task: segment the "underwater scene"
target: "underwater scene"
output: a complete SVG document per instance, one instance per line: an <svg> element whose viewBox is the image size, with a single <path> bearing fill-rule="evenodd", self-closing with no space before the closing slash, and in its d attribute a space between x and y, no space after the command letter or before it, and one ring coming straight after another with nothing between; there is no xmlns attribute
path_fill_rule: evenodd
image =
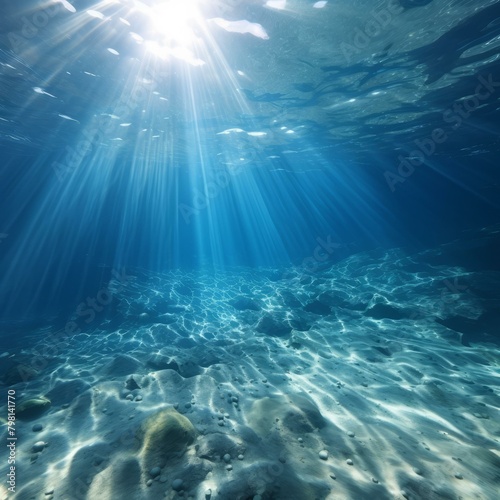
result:
<svg viewBox="0 0 500 500"><path fill-rule="evenodd" d="M0 0L0 500L498 500L500 486L500 0Z"/></svg>

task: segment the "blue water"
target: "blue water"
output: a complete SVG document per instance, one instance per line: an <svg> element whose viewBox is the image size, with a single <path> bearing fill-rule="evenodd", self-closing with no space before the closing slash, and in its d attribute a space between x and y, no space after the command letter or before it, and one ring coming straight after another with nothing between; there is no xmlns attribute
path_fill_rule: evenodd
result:
<svg viewBox="0 0 500 500"><path fill-rule="evenodd" d="M367 321L418 321L418 331L462 351L479 346L495 353L499 343L500 175L498 169L500 122L500 1L431 1L394 0L386 2L223 0L213 2L60 0L47 3L25 0L3 4L0 25L0 346L10 357L25 354L50 332L65 332L78 357L95 352L134 355L141 361L140 350L159 351L169 343L184 350L242 333L280 339L298 332L345 332L349 325ZM494 498L487 487L483 492L459 490L460 498ZM370 498L369 487L351 491L349 498ZM301 498L330 498L320 489ZM55 365L45 363L41 373L57 373ZM265 492L263 498L290 498L283 494ZM216 362L203 363L193 354L194 363L205 368ZM432 498L421 490L409 498ZM237 498L231 488L219 498Z"/></svg>
<svg viewBox="0 0 500 500"><path fill-rule="evenodd" d="M146 14L134 14L128 2L108 6L102 20L85 12L91 5L75 3L76 14L60 3L37 13L32 5L27 16L16 17L22 7L9 6L4 22L2 58L2 230L5 235L2 246L3 306L10 317L64 311L102 279L100 265L157 269L298 264L314 250L317 238L331 237L343 248L338 257L369 248L402 246L423 247L459 237L462 230L482 227L498 221L498 177L495 161L498 145L496 85L489 96L463 118L452 107L473 95L482 78L496 83L500 78L495 60L498 6L494 1L473 16L473 1L455 8L452 29L439 28L428 40L418 32L433 8L387 11L382 4L363 19L353 4L349 27L332 29L339 15L334 4L314 10L310 1L282 10L262 8L256 3L234 2L225 8L233 17L244 14L270 32L268 40L211 27L212 40L199 42L195 48L209 62L199 67L171 56L162 59L131 38L132 29L148 34ZM424 165L417 160L409 177L385 178L387 171L396 174L402 158L411 155L417 140L428 142ZM367 22L388 11L391 22L378 36L355 39ZM429 146L435 128L442 128L448 139ZM301 33L302 44L287 34L287 25ZM403 30L414 29L418 40L409 44ZM206 18L218 13L207 6ZM319 56L306 56L312 46ZM253 131L265 133L262 137L248 136ZM226 129L245 130L220 135Z"/></svg>

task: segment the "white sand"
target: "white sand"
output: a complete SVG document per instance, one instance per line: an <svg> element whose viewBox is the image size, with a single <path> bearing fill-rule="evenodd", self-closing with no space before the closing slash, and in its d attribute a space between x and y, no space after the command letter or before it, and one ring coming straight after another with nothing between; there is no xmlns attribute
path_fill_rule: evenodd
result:
<svg viewBox="0 0 500 500"><path fill-rule="evenodd" d="M135 278L115 293L112 304L84 332L64 343L52 343L51 357L33 380L13 385L19 398L46 395L53 402L48 412L31 421L18 421L17 499L98 500L181 498L172 488L172 481L182 479L182 498L236 500L257 498L283 500L408 499L496 499L500 482L499 345L472 342L470 347L462 346L459 335L434 320L459 314L477 319L482 307L471 286L457 293L447 292L443 281L461 276L462 283L480 279L459 269L421 265L418 271L410 270L409 263L396 250L385 257L357 256L313 276L297 274L285 279L271 271L241 271L213 276L175 273L161 276L129 271ZM146 417L172 404L192 422L198 434L195 442L179 457L158 464L162 472L152 479L135 433ZM365 311L386 299L405 312L402 319L372 319ZM302 328L279 337L257 332L264 314L270 314L278 323ZM316 314L303 309L318 299L332 310ZM10 358L28 364L35 362L33 349ZM38 440L49 444L39 454L30 451ZM43 424L42 432L31 431L35 423ZM326 461L318 455L323 449L329 453Z"/></svg>

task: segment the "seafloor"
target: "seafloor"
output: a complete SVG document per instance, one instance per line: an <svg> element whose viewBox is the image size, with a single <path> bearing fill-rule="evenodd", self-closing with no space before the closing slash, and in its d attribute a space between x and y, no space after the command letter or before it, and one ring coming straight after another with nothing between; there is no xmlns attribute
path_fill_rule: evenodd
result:
<svg viewBox="0 0 500 500"><path fill-rule="evenodd" d="M311 272L304 269L237 269L208 273L150 273L140 270L120 270L108 285L95 293L101 305L94 315L81 309L68 329L83 332L70 335L46 329L31 333L40 339L32 348L2 354L3 384L15 390L18 399L17 444L17 499L92 500L185 498L234 500L413 499L496 500L500 481L499 273L495 248L500 232L493 228L437 248L409 255L402 250L364 252ZM22 406L20 402L41 396L46 399Z"/></svg>

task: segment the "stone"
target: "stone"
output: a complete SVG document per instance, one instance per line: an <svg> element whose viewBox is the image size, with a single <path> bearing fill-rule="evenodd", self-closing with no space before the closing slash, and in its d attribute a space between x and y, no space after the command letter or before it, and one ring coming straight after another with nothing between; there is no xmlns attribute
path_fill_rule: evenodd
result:
<svg viewBox="0 0 500 500"><path fill-rule="evenodd" d="M51 401L47 398L43 396L30 399L24 401L19 404L16 410L16 417L21 420L26 419L31 419L36 418L43 414L51 405Z"/></svg>
<svg viewBox="0 0 500 500"><path fill-rule="evenodd" d="M144 421L137 433L137 437L142 444L141 452L143 456L147 470L154 467L158 464L164 463L183 455L189 445L193 443L196 435L196 431L189 419L182 415L172 408L168 408L157 412Z"/></svg>
<svg viewBox="0 0 500 500"><path fill-rule="evenodd" d="M183 481L180 479L174 479L172 483L172 489L175 491L181 491L183 488Z"/></svg>
<svg viewBox="0 0 500 500"><path fill-rule="evenodd" d="M161 468L159 467L155 467L151 469L150 472L151 477L155 478L161 474Z"/></svg>
<svg viewBox="0 0 500 500"><path fill-rule="evenodd" d="M42 441L37 441L32 447L32 451L35 453L41 452L46 447L46 443Z"/></svg>

